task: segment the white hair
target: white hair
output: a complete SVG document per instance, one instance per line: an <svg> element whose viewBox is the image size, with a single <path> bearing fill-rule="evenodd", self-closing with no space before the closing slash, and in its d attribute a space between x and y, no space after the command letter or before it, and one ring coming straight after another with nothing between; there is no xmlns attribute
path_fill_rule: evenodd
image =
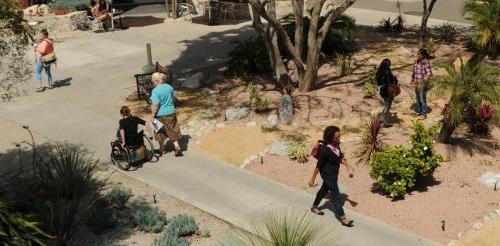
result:
<svg viewBox="0 0 500 246"><path fill-rule="evenodd" d="M167 81L167 75L163 73L157 72L156 72L152 74L152 81L155 82L162 83Z"/></svg>

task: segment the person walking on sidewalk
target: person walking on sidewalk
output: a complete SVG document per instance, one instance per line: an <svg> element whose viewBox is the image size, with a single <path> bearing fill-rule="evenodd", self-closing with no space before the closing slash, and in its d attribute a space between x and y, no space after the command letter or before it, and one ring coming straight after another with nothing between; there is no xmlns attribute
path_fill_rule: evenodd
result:
<svg viewBox="0 0 500 246"><path fill-rule="evenodd" d="M381 63L378 68L376 72L376 79L379 90L380 95L384 100L384 108L382 112L383 117L384 127L390 127L390 111L394 98L389 92L389 88L390 84L397 84L398 82L396 76L392 72L390 67L392 62L386 58Z"/></svg>
<svg viewBox="0 0 500 246"><path fill-rule="evenodd" d="M417 54L417 58L413 66L413 71L411 79L411 83L415 88L416 103L414 116L417 116L419 120L423 120L427 118L427 113L428 109L426 100L426 96L428 88L428 79L432 76L432 72L431 65L429 60L430 58L429 54L427 50L423 48L420 48Z"/></svg>
<svg viewBox="0 0 500 246"><path fill-rule="evenodd" d="M165 142L168 137L172 141L175 147L175 156L182 156L182 151L179 142L181 135L179 123L176 116L176 112L174 104L174 89L170 84L164 83L168 79L166 74L157 72L152 74L152 80L154 88L152 91L150 99L151 105L152 116L162 123L163 127L154 135L159 144L159 148L156 152L160 157L163 153L165 148Z"/></svg>
<svg viewBox="0 0 500 246"><path fill-rule="evenodd" d="M38 37L38 44L33 45L35 53L35 69L34 67L35 82L39 82L39 86L36 91L39 92L44 92L45 88L42 83L42 70L46 70L45 71L47 75L48 85L48 89L53 89L51 70L50 71L51 65L43 62L42 57L49 54L54 52L53 40L49 39L49 34L46 29L42 29Z"/></svg>
<svg viewBox="0 0 500 246"><path fill-rule="evenodd" d="M323 183L315 198L311 211L319 215L325 214L318 208L318 206L329 190L333 199L334 213L343 226L352 226L352 220L346 218L342 205L342 199L337 181L341 162L348 169L350 168L344 158L339 146L340 142L340 129L335 126L328 126L324 131L323 138L324 144L319 146L317 168L323 180ZM353 177L351 173L349 177Z"/></svg>

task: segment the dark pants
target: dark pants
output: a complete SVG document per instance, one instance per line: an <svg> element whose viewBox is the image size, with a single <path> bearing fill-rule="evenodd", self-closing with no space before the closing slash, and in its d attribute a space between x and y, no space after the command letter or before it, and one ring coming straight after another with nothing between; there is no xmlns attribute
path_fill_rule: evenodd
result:
<svg viewBox="0 0 500 246"><path fill-rule="evenodd" d="M318 192L313 204L313 207L318 207L318 206L321 201L329 191L333 199L334 212L337 217L340 218L344 217L345 214L342 205L342 198L339 190L337 181L335 180L323 180L323 184Z"/></svg>

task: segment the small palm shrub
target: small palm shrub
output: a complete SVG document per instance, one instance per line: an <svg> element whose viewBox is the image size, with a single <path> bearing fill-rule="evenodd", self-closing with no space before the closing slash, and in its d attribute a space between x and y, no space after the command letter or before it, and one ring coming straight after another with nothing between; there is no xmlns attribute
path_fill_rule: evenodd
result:
<svg viewBox="0 0 500 246"><path fill-rule="evenodd" d="M22 216L18 214L6 203L0 201L0 245L45 245L43 241L52 237L45 233L38 227L38 223L29 221Z"/></svg>
<svg viewBox="0 0 500 246"><path fill-rule="evenodd" d="M399 16L393 19L391 19L391 17L386 18L382 18L379 23L380 23L379 27L383 32L394 33L401 33L404 29L404 22L405 22L404 18L400 15Z"/></svg>
<svg viewBox="0 0 500 246"><path fill-rule="evenodd" d="M414 187L416 182L423 178L431 176L443 158L435 151L432 137L435 130L426 128L420 123L414 123L414 133L411 137L410 143L412 147L408 149L401 146L390 148L380 152L375 152L371 161L370 177L375 180L376 187L386 194L393 198L397 198L403 196Z"/></svg>
<svg viewBox="0 0 500 246"><path fill-rule="evenodd" d="M377 89L376 74L376 70L374 69L369 71L367 77L361 82L363 91L364 93L364 97L369 98L369 97L373 97L376 95Z"/></svg>
<svg viewBox="0 0 500 246"><path fill-rule="evenodd" d="M110 192L108 192L104 197L104 198L110 206L119 210L126 208L126 204L128 201L133 195L130 189L126 190L114 187Z"/></svg>
<svg viewBox="0 0 500 246"><path fill-rule="evenodd" d="M457 26L452 24L446 23L443 24L439 26L435 29L438 39L444 42L451 43L455 42L456 38L458 34L458 30Z"/></svg>
<svg viewBox="0 0 500 246"><path fill-rule="evenodd" d="M475 45L479 49L476 55L478 55L477 59L471 58L474 62L476 60L481 61L488 55L492 55L496 56L500 46L500 35L498 35L500 27L500 1L496 0L467 0L464 4L463 9L464 15L468 16L471 21L474 25L474 31L472 39Z"/></svg>
<svg viewBox="0 0 500 246"><path fill-rule="evenodd" d="M430 53L428 54L434 55L434 54L437 49L438 48L435 39L431 37L429 38L428 38L424 45L424 48Z"/></svg>
<svg viewBox="0 0 500 246"><path fill-rule="evenodd" d="M269 59L263 40L259 37L255 37L247 40L242 41L238 40L232 42L236 46L228 53L229 59L226 65L227 65L228 69L226 72L226 76L246 76L247 74L251 74L269 72L271 68Z"/></svg>
<svg viewBox="0 0 500 246"><path fill-rule="evenodd" d="M383 137L381 133L382 125L382 121L376 115L372 115L369 121L365 121L364 127L361 134L361 146L357 153L358 163L369 164L373 157L376 152L380 152L387 148L386 144L383 141Z"/></svg>
<svg viewBox="0 0 500 246"><path fill-rule="evenodd" d="M298 141L292 141L287 144L287 151L289 158L296 161L300 163L304 163L308 161L309 153L309 151L304 141L296 142Z"/></svg>
<svg viewBox="0 0 500 246"><path fill-rule="evenodd" d="M343 245L331 231L325 230L323 225L316 223L310 213L306 212L300 212L288 209L276 209L267 212L263 217L261 221L253 221L255 234L249 234L225 238L220 244L224 246L240 246L244 245L275 246L322 246Z"/></svg>
<svg viewBox="0 0 500 246"><path fill-rule="evenodd" d="M249 83L246 88L246 90L249 94L249 98L251 107L257 112L264 112L269 110L270 108L270 104L268 100L267 99L263 99L260 94L260 90L257 86L252 83Z"/></svg>
<svg viewBox="0 0 500 246"><path fill-rule="evenodd" d="M167 218L166 213L156 208L152 207L148 205L135 212L132 216L132 221L133 225L137 226L140 231L157 233L161 232L164 227L168 222Z"/></svg>
<svg viewBox="0 0 500 246"><path fill-rule="evenodd" d="M156 238L155 239L153 245L156 246L188 246L191 244L190 243L187 239L180 237L174 233L169 231L167 231L160 236Z"/></svg>
<svg viewBox="0 0 500 246"><path fill-rule="evenodd" d="M169 224L167 231L170 232L179 237L188 236L193 234L198 230L198 226L193 216L185 214L179 214L172 218Z"/></svg>

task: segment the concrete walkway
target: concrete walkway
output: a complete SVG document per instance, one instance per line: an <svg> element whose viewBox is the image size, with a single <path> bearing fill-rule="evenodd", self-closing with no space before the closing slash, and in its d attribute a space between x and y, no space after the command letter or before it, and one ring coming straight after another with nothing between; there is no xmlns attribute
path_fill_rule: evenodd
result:
<svg viewBox="0 0 500 246"><path fill-rule="evenodd" d="M95 34L79 33L62 36L63 42L55 44L60 66L53 72L56 79L64 79L67 85L48 91L19 98L17 102L0 104L0 121L9 122L8 126L28 124L37 134L53 140L82 143L95 153L102 161L109 161L109 143L114 137L119 117L118 112L124 98L134 92L135 88L132 75L145 63L143 48L146 40L153 45L154 59L172 65L177 71L189 67L204 66L224 58L224 54L230 49L229 41L235 37L248 35L252 33L243 27L247 25L210 27L180 22L171 22L108 34ZM127 174L229 222L251 230L249 220L270 209L281 207L294 207L301 210L308 210L313 200L313 196L262 177L243 169L187 151L183 158L176 158L166 155L157 163L146 164L141 168ZM323 216L316 216L317 221L323 223L342 238L341 245L433 245L437 243L348 210L347 214L355 220L355 228L342 228L329 211ZM2 131L9 130L7 125L2 125Z"/></svg>

